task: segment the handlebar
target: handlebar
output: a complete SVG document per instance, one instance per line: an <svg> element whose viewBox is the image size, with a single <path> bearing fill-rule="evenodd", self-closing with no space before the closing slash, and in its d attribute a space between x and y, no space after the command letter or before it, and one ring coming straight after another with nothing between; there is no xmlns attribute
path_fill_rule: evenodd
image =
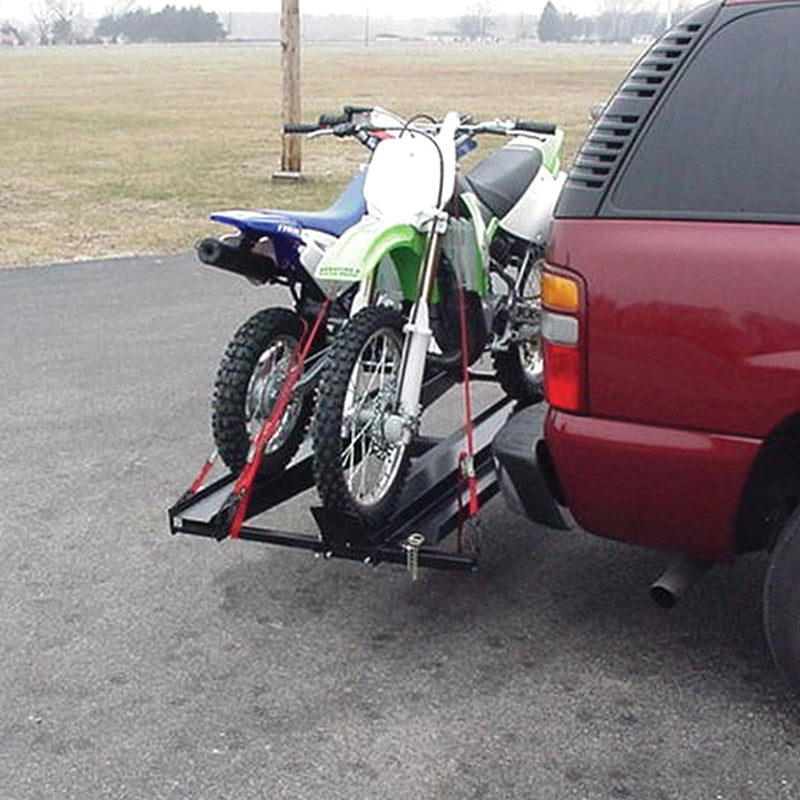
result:
<svg viewBox="0 0 800 800"><path fill-rule="evenodd" d="M398 124L397 128L354 121L353 116L369 114L377 109L370 107L346 105L341 114L321 114L316 124L308 123L296 123L286 124L283 129L285 134L333 135L339 138L354 136L362 140L372 150L378 142L371 139L376 133L392 131L398 133L416 130L412 124L407 127ZM498 119L490 121L473 123L470 117L465 116L457 131L460 136L467 138L481 134L489 134L509 136L524 134L544 136L557 134L557 126L553 123L524 120ZM438 126L434 123L431 127L435 130Z"/></svg>
<svg viewBox="0 0 800 800"><path fill-rule="evenodd" d="M338 136L349 135L354 132L342 126L353 126L353 116L369 114L375 110L373 107L346 105L340 114L321 114L316 123L291 123L284 125L283 132L287 134L308 134L329 131Z"/></svg>

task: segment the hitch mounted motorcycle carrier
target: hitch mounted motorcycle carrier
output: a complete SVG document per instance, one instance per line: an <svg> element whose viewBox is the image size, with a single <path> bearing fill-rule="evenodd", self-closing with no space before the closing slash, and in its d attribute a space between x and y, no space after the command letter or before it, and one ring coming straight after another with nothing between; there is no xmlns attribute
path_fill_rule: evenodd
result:
<svg viewBox="0 0 800 800"><path fill-rule="evenodd" d="M311 511L318 530L313 533L292 532L245 522L239 533L240 539L308 550L326 558L342 558L374 565L383 562L409 564L409 537L418 533L424 537L423 545L415 549L414 558L417 566L451 570L473 570L477 568L477 554L442 550L437 547L445 537L463 525L467 518L465 494L459 458L464 446L464 429L460 428L449 436L441 438L421 437L412 445L412 464L397 509L384 526L368 531L353 516L313 506ZM224 540L229 535L228 499L237 477L230 473L193 494L187 494L168 510L170 532ZM247 519L277 511L294 498L314 486L309 442L306 442L290 465L278 474L257 479L247 511ZM474 465L480 502L486 502L500 490L492 459L491 442L512 412L514 402L506 398L496 402L474 419Z"/></svg>

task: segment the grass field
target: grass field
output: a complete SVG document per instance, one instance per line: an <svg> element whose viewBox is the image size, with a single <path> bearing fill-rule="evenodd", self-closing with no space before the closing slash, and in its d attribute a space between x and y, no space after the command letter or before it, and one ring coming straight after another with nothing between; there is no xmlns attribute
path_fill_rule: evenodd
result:
<svg viewBox="0 0 800 800"><path fill-rule="evenodd" d="M275 45L206 45L4 49L0 56L0 225L3 232L0 265L7 266L130 253L174 252L189 249L195 240L215 227L205 220L210 210L228 207L319 207L331 200L366 153L358 144L325 138L304 143L302 184L274 184L270 177L280 164L280 88L279 51ZM482 117L509 115L558 122L566 131L566 164L571 158L588 126L587 108L610 93L638 54L638 48L585 46L472 47L420 45L411 50L394 47L309 47L303 51L303 116L306 121L346 103L379 104L406 115L422 111L438 115L452 108Z"/></svg>

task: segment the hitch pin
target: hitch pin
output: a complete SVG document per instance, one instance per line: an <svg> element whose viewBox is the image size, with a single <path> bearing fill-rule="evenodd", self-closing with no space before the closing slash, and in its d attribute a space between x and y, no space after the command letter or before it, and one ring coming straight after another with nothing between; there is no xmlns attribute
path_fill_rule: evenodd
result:
<svg viewBox="0 0 800 800"><path fill-rule="evenodd" d="M425 537L419 533L414 533L409 535L404 545L406 550L407 560L406 559L407 568L411 575L411 579L413 583L417 582L419 571L419 551L425 541Z"/></svg>

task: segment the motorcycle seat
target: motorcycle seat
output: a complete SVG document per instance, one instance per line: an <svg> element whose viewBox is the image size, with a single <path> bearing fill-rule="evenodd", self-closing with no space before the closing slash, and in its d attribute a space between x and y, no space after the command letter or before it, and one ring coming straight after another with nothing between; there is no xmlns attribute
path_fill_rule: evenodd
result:
<svg viewBox="0 0 800 800"><path fill-rule="evenodd" d="M367 211L363 193L366 169L357 173L333 204L322 211L300 211L281 209L263 209L256 211L229 211L212 214L211 219L264 235L273 235L277 233L292 234L291 228L297 229L295 235L299 236L303 228L317 230L338 237L360 220Z"/></svg>
<svg viewBox="0 0 800 800"><path fill-rule="evenodd" d="M363 190L367 170L360 170L353 178L339 197L325 210L316 212L310 211L283 211L282 213L303 227L322 231L338 237L362 218L366 212L366 204L364 199Z"/></svg>
<svg viewBox="0 0 800 800"><path fill-rule="evenodd" d="M468 186L478 198L498 219L502 219L513 207L523 195L540 169L543 160L541 151L535 148L525 148L505 147L491 153L479 162L465 177Z"/></svg>

